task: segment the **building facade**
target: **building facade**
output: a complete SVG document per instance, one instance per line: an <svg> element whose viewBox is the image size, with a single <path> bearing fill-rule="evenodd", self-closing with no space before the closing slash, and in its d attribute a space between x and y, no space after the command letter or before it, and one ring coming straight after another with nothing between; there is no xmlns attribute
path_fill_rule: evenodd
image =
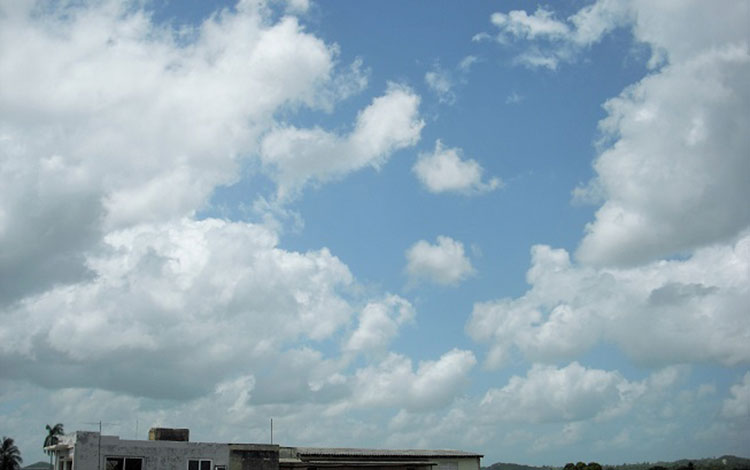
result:
<svg viewBox="0 0 750 470"><path fill-rule="evenodd" d="M480 470L481 454L452 450L400 450L333 448L289 447L270 444L249 444L190 442L188 429L154 428L149 431L149 440L126 440L96 432L78 431L62 436L57 444L46 448L54 453L55 470Z"/></svg>

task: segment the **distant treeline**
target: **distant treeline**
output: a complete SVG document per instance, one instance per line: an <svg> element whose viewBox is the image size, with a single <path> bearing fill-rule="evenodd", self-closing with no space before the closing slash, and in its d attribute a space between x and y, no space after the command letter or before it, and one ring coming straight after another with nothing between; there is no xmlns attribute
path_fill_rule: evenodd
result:
<svg viewBox="0 0 750 470"><path fill-rule="evenodd" d="M722 457L690 460L684 459L671 462L657 462L653 463L649 462L615 465L601 465L603 470L750 470L750 459L727 455ZM567 465L553 466L530 466L511 463L505 463L499 462L486 467L481 467L481 470L564 470ZM590 468L597 464L594 461L584 465Z"/></svg>

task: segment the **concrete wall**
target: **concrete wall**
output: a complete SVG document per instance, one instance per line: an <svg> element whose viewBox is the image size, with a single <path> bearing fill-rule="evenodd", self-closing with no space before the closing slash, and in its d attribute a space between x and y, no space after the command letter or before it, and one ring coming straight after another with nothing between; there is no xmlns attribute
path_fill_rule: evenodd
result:
<svg viewBox="0 0 750 470"><path fill-rule="evenodd" d="M480 470L480 459L477 457L433 457L429 459L438 464L435 468L435 470Z"/></svg>
<svg viewBox="0 0 750 470"><path fill-rule="evenodd" d="M481 462L479 457L474 457L472 458L465 458L459 459L459 470L479 470Z"/></svg>
<svg viewBox="0 0 750 470"><path fill-rule="evenodd" d="M105 470L106 457L138 457L143 459L143 470L187 470L189 459L208 459L212 461L212 470L217 465L229 466L229 448L228 444L163 441L121 440L115 436L101 436L101 444L99 440L99 434L95 432L77 432L74 437L73 470Z"/></svg>
<svg viewBox="0 0 750 470"><path fill-rule="evenodd" d="M229 470L279 470L279 446L273 445L237 444L229 444Z"/></svg>

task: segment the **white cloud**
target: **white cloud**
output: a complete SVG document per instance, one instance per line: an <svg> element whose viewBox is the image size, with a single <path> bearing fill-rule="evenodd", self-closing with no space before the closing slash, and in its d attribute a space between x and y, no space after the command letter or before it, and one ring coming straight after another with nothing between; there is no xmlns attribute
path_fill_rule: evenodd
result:
<svg viewBox="0 0 750 470"><path fill-rule="evenodd" d="M367 304L347 345L358 351L385 349L401 325L414 317L413 307L397 295L371 301L362 297L348 268L325 248L298 253L280 248L276 226L195 218L218 186L235 183L249 160L258 157L283 192L299 191L307 182L320 183L366 166L380 167L394 151L415 144L425 123L418 116L419 97L408 88L393 84L358 114L353 130L343 137L317 129L297 129L277 124L274 118L306 107L328 111L337 101L364 88L368 73L359 59L347 66L338 64L338 48L306 32L292 15L275 20L269 5L244 2L211 16L198 27L177 29L155 23L151 14L135 5L95 2L58 5L4 4L0 22L0 218L0 314L3 422L19 423L26 449L42 419L74 423L109 416L129 420L136 412L143 425L179 422L197 431L196 440L262 440L266 428L246 426L276 414L302 425L313 417L329 430L339 430L340 443L373 429L364 423L344 427L335 416L335 406L362 406L351 395L357 383L348 354L330 358L307 344L338 341L352 322L355 305ZM438 360L421 363L407 378L412 380L404 406L438 406L460 391L462 380L475 361L471 353L451 352ZM279 134L286 132L291 144L312 142L308 155L283 155ZM287 12L306 10L308 2L292 1ZM348 155L322 155L329 147L348 150ZM16 400L33 396L40 409Z"/></svg>
<svg viewBox="0 0 750 470"><path fill-rule="evenodd" d="M141 223L189 217L204 206L216 186L237 181L241 159L256 154L258 137L273 125L273 115L282 109L304 106L326 108L352 90L349 82L340 83L336 60L338 49L303 31L294 16L272 22L265 8L242 2L235 11L225 10L192 29L176 31L154 23L149 13L117 2L96 2L92 5L65 3L35 9L33 4L4 5L0 23L0 149L5 162L0 169L0 213L4 221L0 239L4 253L11 253L0 266L0 303L17 300L60 283L72 283L92 276L85 264L84 252L95 247L106 233ZM343 71L343 76L357 77L357 72Z"/></svg>
<svg viewBox="0 0 750 470"><path fill-rule="evenodd" d="M468 374L476 363L473 353L469 351L453 349L434 361L421 361L416 371L413 370L412 361L404 356L392 353L379 364L360 369L356 372L354 380L353 399L359 406L397 407L420 410L440 407L449 404L459 393L467 383Z"/></svg>
<svg viewBox="0 0 750 470"><path fill-rule="evenodd" d="M473 65L481 61L478 57L472 55L468 55L461 60L458 65L458 70L463 73L468 73Z"/></svg>
<svg viewBox="0 0 750 470"><path fill-rule="evenodd" d="M303 14L307 12L310 8L310 0L286 0L287 6L286 11L295 14Z"/></svg>
<svg viewBox="0 0 750 470"><path fill-rule="evenodd" d="M572 445L581 441L583 436L584 424L581 422L571 422L563 425L559 433L537 436L531 444L531 449L536 452L542 452L551 449L571 447Z"/></svg>
<svg viewBox="0 0 750 470"><path fill-rule="evenodd" d="M532 15L523 10L514 10L507 13L496 12L490 16L491 23L499 30L494 40L506 47L521 40L533 43L515 57L514 62L533 68L543 67L553 70L557 68L560 62L573 62L582 50L600 41L603 36L614 29L628 24L633 16L628 2L613 0L600 0L583 8L565 20L557 19L552 11L539 7ZM492 38L488 33L480 33L474 36L474 40L478 41Z"/></svg>
<svg viewBox="0 0 750 470"><path fill-rule="evenodd" d="M514 61L533 67L557 68L560 62L572 62L586 49L616 28L629 27L635 40L648 44L652 50L651 66L667 61L662 68L630 87L604 105L608 115L600 124L603 150L595 162L596 178L585 188L576 189L576 200L602 199L604 203L591 223L577 253L580 260L595 265L644 263L665 256L688 253L693 249L719 241L729 241L750 224L749 190L744 177L750 173L750 159L746 158L750 138L743 130L750 126L747 110L750 105L750 89L745 84L750 73L750 56L745 18L750 14L750 7L743 1L728 2L721 10L699 1L678 4L663 2L599 0L583 8L565 20L557 19L551 11L541 8L531 15L521 10L492 14L492 21L499 29L497 40L509 47L511 43L522 47Z"/></svg>
<svg viewBox="0 0 750 470"><path fill-rule="evenodd" d="M340 136L319 128L301 129L291 126L277 127L262 138L261 160L278 185L277 197L281 200L292 197L298 193L305 184L327 182L367 166L378 168L386 162L394 151L417 144L425 122L419 118L418 109L420 98L407 87L391 83L384 95L374 99L371 104L358 114L354 130L348 136Z"/></svg>
<svg viewBox="0 0 750 470"><path fill-rule="evenodd" d="M487 365L497 367L506 362L515 349L533 360L553 362L563 358L572 359L601 341L614 342L630 357L642 363L657 364L682 363L688 361L713 362L730 365L750 362L745 336L750 327L745 308L750 300L750 235L746 235L733 246L719 245L699 250L687 260L661 261L635 268L599 269L572 264L566 250L553 250L545 246L532 247L532 265L526 276L531 288L519 298L476 303L466 330L475 340L490 343Z"/></svg>
<svg viewBox="0 0 750 470"><path fill-rule="evenodd" d="M465 254L463 243L446 236L437 236L437 244L433 245L424 240L420 240L409 248L406 252L407 263L406 270L411 282L423 280L429 281L444 285L455 285L473 275L475 271L469 259Z"/></svg>
<svg viewBox="0 0 750 470"><path fill-rule="evenodd" d="M722 411L722 416L733 419L742 418L747 419L750 415L750 372L747 372L740 383L732 386L730 390L731 397L726 399L723 404Z"/></svg>
<svg viewBox="0 0 750 470"><path fill-rule="evenodd" d="M398 328L405 323L413 320L415 316L414 308L407 300L395 295L389 295L382 301L372 302L366 305L359 315L359 324L347 341L344 349L350 351L361 351L376 350L383 351L398 332Z"/></svg>
<svg viewBox="0 0 750 470"><path fill-rule="evenodd" d="M492 14L490 19L493 25L499 28L501 32L512 36L527 39L533 39L537 37L556 37L561 38L567 36L570 32L568 26L564 23L555 19L552 12L540 6L533 15L529 15L525 10L514 10L506 14L498 12Z"/></svg>
<svg viewBox="0 0 750 470"><path fill-rule="evenodd" d="M646 0L631 0L634 17L633 33L636 39L650 44L655 55L672 63L680 63L717 47L721 48L728 44L746 44L748 40L746 18L750 11L750 6L742 0L727 1L720 10L700 0L691 0L679 3L665 2L650 2Z"/></svg>
<svg viewBox="0 0 750 470"><path fill-rule="evenodd" d="M421 153L412 170L420 181L432 193L449 192L454 192L466 194L476 194L491 191L502 186L501 180L495 176L486 181L482 181L483 169L478 162L472 159L461 159L462 152L460 148L445 148L440 140L438 140L432 153Z"/></svg>
<svg viewBox="0 0 750 470"><path fill-rule="evenodd" d="M559 422L584 420L607 414L612 410L629 404L643 392L643 387L625 380L619 373L595 369L588 369L575 362L557 370L554 366L547 366L536 364L530 369L525 377L513 376L504 388L488 390L481 402L482 411L486 419L507 421L534 422Z"/></svg>
<svg viewBox="0 0 750 470"><path fill-rule="evenodd" d="M440 103L452 104L455 103L456 97L455 93L453 92L454 82L449 71L442 69L438 63L434 64L432 69L425 74L425 81L431 91L437 95Z"/></svg>
<svg viewBox="0 0 750 470"><path fill-rule="evenodd" d="M750 90L745 83L750 71L750 56L747 45L718 47L682 63L668 65L658 73L647 77L604 105L610 115L599 124L606 136L614 139L612 145L601 153L593 165L598 175L592 184L594 189L604 195L605 201L596 214L596 220L589 225L576 255L584 262L595 264L632 264L690 250L718 241L730 240L750 223L750 191L744 175L750 174L750 161L747 157L750 137L741 130L750 126L747 110L750 105Z"/></svg>
<svg viewBox="0 0 750 470"><path fill-rule="evenodd" d="M595 2L586 6L568 18L568 22L572 26L571 31L573 34L572 41L576 44L582 46L589 46L599 41L607 34L615 29L626 25L634 20L635 14L627 1L613 0L598 0Z"/></svg>
<svg viewBox="0 0 750 470"><path fill-rule="evenodd" d="M750 223L750 209L745 202L750 196L744 176L750 173L750 161L747 157L750 139L744 129L749 126L750 89L746 85L750 69L746 22L738 18L750 13L744 2L731 2L717 10L702 2L692 2L690 6L633 2L637 20L633 26L634 37L650 44L654 53L666 57L669 63L604 104L608 115L600 124L605 138L612 140L595 162L596 177L589 185L593 193L605 199L577 252L579 259L590 264L634 264L692 250L716 242L729 242ZM658 18L672 18L667 24Z"/></svg>
<svg viewBox="0 0 750 470"><path fill-rule="evenodd" d="M686 3L662 2L655 3L644 0L597 0L565 19L558 19L552 11L540 6L532 15L523 10L516 10L505 13L495 13L489 18L498 31L493 39L505 47L518 46L521 50L514 62L534 68L543 67L555 70L560 63L575 61L587 49L617 28L631 28L635 39L650 44L653 55L648 65L655 67L664 61L678 63L706 50L722 44L742 44L748 42L744 18L750 13L747 5L741 1L728 2L723 8L718 10L699 0L691 0ZM483 32L475 35L473 41L493 40L490 34Z"/></svg>
<svg viewBox="0 0 750 470"><path fill-rule="evenodd" d="M57 287L4 310L5 322L0 326L1 352L5 359L14 363L12 376L56 386L74 384L120 390L147 396L192 396L203 393L210 384L230 376L237 367L256 368L290 342L300 338L323 340L348 323L353 309L342 295L354 281L347 267L325 249L303 253L288 252L277 248L276 234L256 225L211 220L195 221L185 220L176 223L140 226L108 234L101 254L87 257L87 266L96 276L74 285ZM48 373L51 366L67 371L63 374ZM199 373L205 380L193 380Z"/></svg>
<svg viewBox="0 0 750 470"><path fill-rule="evenodd" d="M747 133L750 90L745 84L750 68L745 24L735 18L747 13L748 5L733 1L717 12L701 2L676 7L650 2L621 3L623 9L603 0L583 9L566 22L573 25L563 43L589 45L625 19L636 39L648 42L668 63L605 104L608 115L600 124L605 137L599 145L603 149L595 162L596 178L575 192L576 200L604 201L576 253L579 264L571 263L567 252L537 245L532 251L533 262L527 278L532 287L521 297L476 304L467 329L474 339L490 343L487 365L500 366L516 351L539 362L571 359L602 341L616 343L626 354L640 363L667 364L688 361L708 361L728 365L750 362L747 348L742 345L750 325L743 311L750 300L747 288L750 210L745 202L750 194L742 176L750 174ZM563 35L563 28L538 27L536 37ZM539 51L558 54L553 46ZM682 258L667 261L663 258L677 254ZM670 12L682 18L674 24ZM545 14L542 19L558 21Z"/></svg>

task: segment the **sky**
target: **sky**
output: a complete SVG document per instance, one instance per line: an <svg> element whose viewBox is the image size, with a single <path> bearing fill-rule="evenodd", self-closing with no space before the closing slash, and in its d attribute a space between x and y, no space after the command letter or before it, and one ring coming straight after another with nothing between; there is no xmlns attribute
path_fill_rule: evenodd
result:
<svg viewBox="0 0 750 470"><path fill-rule="evenodd" d="M66 431L96 430L101 420L104 433L143 440L150 426L188 427L195 442L268 442L273 418L274 441L285 445L460 449L485 454L483 461L559 465L578 460L614 463L750 454L750 1L575 0L543 3L506 0L459 2L248 0L225 2L150 0L0 1L0 432L15 439L26 464L42 460L46 424L63 423Z"/></svg>

